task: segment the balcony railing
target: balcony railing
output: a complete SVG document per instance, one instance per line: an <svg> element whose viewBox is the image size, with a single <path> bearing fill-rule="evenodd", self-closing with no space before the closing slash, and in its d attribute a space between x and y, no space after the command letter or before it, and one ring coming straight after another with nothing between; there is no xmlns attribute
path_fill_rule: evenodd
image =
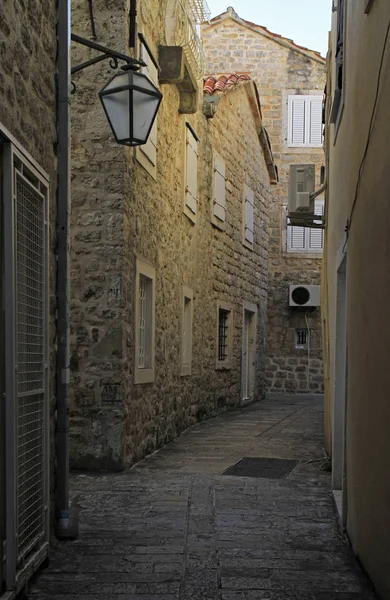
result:
<svg viewBox="0 0 390 600"><path fill-rule="evenodd" d="M167 41L169 45L178 46L183 47L188 62L193 72L195 78L199 80L203 77L204 73L205 58L200 34L201 30L201 24L210 19L210 12L205 0L171 0L168 5L167 16Z"/></svg>

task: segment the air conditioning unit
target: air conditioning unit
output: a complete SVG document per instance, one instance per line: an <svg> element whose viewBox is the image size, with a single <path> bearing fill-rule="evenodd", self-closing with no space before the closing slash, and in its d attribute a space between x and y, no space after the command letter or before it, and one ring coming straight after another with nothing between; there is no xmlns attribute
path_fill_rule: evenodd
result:
<svg viewBox="0 0 390 600"><path fill-rule="evenodd" d="M289 290L289 307L320 307L320 285L290 285Z"/></svg>
<svg viewBox="0 0 390 600"><path fill-rule="evenodd" d="M314 214L314 199L310 200L310 196L315 190L315 164L296 164L298 165L290 165L289 184L288 213L307 213Z"/></svg>

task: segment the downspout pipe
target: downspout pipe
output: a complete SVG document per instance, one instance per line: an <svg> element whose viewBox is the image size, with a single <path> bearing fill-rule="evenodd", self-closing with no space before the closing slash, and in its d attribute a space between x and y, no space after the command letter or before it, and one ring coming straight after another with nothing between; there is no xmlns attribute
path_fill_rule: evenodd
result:
<svg viewBox="0 0 390 600"><path fill-rule="evenodd" d="M325 181L321 187L317 190L314 192L310 194L310 199L312 200L316 198L325 192L327 188L327 180L325 180Z"/></svg>
<svg viewBox="0 0 390 600"><path fill-rule="evenodd" d="M70 512L69 501L69 410L68 403L70 368L69 364L70 350L70 325L69 320L70 288L69 224L71 191L70 186L70 41L71 30L70 0L58 0L58 21L57 88L57 125L58 159L57 206L56 205L57 223L56 233L57 239L57 280L56 284L57 306L57 353L56 376L56 458L55 534L61 539L77 537L77 521Z"/></svg>

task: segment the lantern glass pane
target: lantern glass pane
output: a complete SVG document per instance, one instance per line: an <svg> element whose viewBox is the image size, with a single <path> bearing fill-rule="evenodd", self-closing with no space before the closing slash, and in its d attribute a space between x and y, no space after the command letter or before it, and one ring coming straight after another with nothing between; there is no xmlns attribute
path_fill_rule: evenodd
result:
<svg viewBox="0 0 390 600"><path fill-rule="evenodd" d="M117 92L101 97L108 115L111 126L115 133L118 140L128 139L130 135L129 108L129 90L125 90L120 92Z"/></svg>
<svg viewBox="0 0 390 600"><path fill-rule="evenodd" d="M153 122L159 103L159 98L154 97L135 90L133 92L133 111L134 133L134 138L138 140L142 140L143 143L147 141L148 135L152 126Z"/></svg>

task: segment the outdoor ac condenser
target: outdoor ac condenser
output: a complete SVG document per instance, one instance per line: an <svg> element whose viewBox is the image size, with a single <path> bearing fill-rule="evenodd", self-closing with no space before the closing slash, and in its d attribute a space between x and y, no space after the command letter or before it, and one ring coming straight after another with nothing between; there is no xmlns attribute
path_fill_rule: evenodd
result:
<svg viewBox="0 0 390 600"><path fill-rule="evenodd" d="M320 307L320 285L290 285L289 290L289 307Z"/></svg>
<svg viewBox="0 0 390 600"><path fill-rule="evenodd" d="M301 212L314 213L314 199L310 200L310 195L315 191L315 164L299 164L290 166L289 183L288 212L293 213Z"/></svg>

